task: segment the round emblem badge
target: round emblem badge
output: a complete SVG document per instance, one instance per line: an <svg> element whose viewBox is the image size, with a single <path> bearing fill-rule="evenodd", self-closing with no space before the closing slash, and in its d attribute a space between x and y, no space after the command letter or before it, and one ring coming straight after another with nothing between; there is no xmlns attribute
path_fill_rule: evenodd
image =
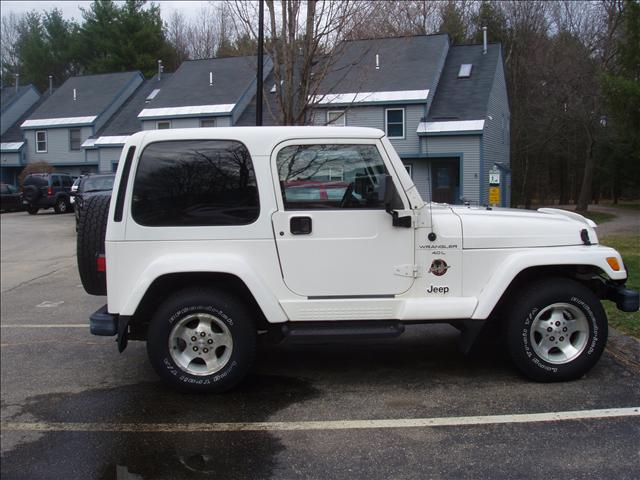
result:
<svg viewBox="0 0 640 480"><path fill-rule="evenodd" d="M432 273L437 276L441 276L445 274L450 267L447 264L444 260L440 259L436 259L435 261L434 259L429 270L429 273Z"/></svg>

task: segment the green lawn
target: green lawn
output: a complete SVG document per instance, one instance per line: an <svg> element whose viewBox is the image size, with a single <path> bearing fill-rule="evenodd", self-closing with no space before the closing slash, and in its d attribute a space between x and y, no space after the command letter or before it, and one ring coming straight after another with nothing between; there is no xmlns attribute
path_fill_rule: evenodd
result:
<svg viewBox="0 0 640 480"><path fill-rule="evenodd" d="M597 224L601 224L616 218L615 214L593 211L588 211L586 212L577 212L585 217L592 220Z"/></svg>
<svg viewBox="0 0 640 480"><path fill-rule="evenodd" d="M636 290L640 290L640 237L636 235L613 235L600 238L600 243L614 248L619 251L622 257L629 276L627 283L627 287ZM618 310L613 302L603 301L608 316L610 325L620 330L637 338L640 338L640 312L625 313Z"/></svg>

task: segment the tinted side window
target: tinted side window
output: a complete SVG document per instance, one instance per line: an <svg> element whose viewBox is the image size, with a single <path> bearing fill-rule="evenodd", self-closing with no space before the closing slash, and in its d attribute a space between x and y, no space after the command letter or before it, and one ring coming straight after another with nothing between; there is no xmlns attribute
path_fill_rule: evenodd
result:
<svg viewBox="0 0 640 480"><path fill-rule="evenodd" d="M42 176L32 175L26 177L23 183L23 186L34 185L41 187L42 186L47 186L48 182L46 178Z"/></svg>
<svg viewBox="0 0 640 480"><path fill-rule="evenodd" d="M73 179L69 176L62 176L61 179L62 179L62 183L64 187L68 187L72 186L73 183Z"/></svg>
<svg viewBox="0 0 640 480"><path fill-rule="evenodd" d="M285 209L290 210L325 209L351 209L355 208L384 209L384 192L386 169L376 146L367 145L320 144L289 146L284 148L278 153L277 162L280 183Z"/></svg>
<svg viewBox="0 0 640 480"><path fill-rule="evenodd" d="M56 175L52 176L51 177L51 185L54 187L60 187L62 186L60 177Z"/></svg>
<svg viewBox="0 0 640 480"><path fill-rule="evenodd" d="M259 214L259 201L254 171L250 154L244 145L237 141L217 140L189 140L152 143L142 153L135 176L133 192L132 215L137 223L147 226L199 226L244 225L254 222Z"/></svg>

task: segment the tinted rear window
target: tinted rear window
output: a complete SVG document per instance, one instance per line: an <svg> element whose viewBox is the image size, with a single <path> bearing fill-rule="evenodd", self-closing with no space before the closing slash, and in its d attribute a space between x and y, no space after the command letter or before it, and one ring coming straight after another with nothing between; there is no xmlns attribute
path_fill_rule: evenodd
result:
<svg viewBox="0 0 640 480"><path fill-rule="evenodd" d="M137 223L147 226L216 226L249 224L256 220L259 214L259 202L254 170L249 152L241 142L224 140L188 140L160 142L149 145L142 153L135 176L132 207L132 216Z"/></svg>
<svg viewBox="0 0 640 480"><path fill-rule="evenodd" d="M110 176L88 177L83 180L81 188L82 192L103 191L109 191L113 189L113 185L115 176L109 175Z"/></svg>
<svg viewBox="0 0 640 480"><path fill-rule="evenodd" d="M23 186L33 185L40 186L47 186L48 184L48 177L45 177L37 175L30 175L25 178L25 179L23 183Z"/></svg>

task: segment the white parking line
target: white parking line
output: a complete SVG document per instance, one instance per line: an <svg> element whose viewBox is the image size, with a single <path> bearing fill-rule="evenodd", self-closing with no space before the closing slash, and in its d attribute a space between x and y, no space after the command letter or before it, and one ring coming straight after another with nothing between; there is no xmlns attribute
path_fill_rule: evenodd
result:
<svg viewBox="0 0 640 480"><path fill-rule="evenodd" d="M0 328L88 328L90 324L6 324L4 325L0 325Z"/></svg>
<svg viewBox="0 0 640 480"><path fill-rule="evenodd" d="M249 431L301 431L403 428L438 427L524 423L531 423L640 416L640 407L525 414L455 417L399 419L318 421L280 422L189 423L81 423L49 422L1 422L0 429L4 431L67 432L226 432Z"/></svg>

